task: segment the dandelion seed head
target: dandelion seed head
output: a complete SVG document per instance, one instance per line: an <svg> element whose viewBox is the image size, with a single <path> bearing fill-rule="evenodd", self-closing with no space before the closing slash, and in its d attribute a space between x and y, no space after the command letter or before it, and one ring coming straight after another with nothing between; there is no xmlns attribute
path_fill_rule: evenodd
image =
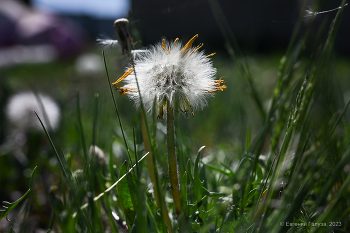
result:
<svg viewBox="0 0 350 233"><path fill-rule="evenodd" d="M129 20L125 18L120 18L114 21L115 28L116 27L118 26L116 25L128 25L129 24Z"/></svg>
<svg viewBox="0 0 350 233"><path fill-rule="evenodd" d="M193 115L193 109L201 109L207 105L207 99L213 96L215 91L223 91L226 87L221 79L215 81L216 70L213 66L210 56L206 56L203 51L198 50L202 47L202 43L196 47L192 47L193 41L199 36L195 35L184 47L177 39L172 42L162 42L151 47L145 51L139 52L134 57L134 67L128 68L125 74L113 84L121 94L127 95L130 99L134 101L137 107L141 106L139 93L140 94L144 105L147 110L151 112L155 101L158 117L161 119L165 111L168 102L175 112L182 111L187 115L189 111ZM124 80L126 85L119 88L119 83ZM136 77L139 85L140 93L137 88Z"/></svg>
<svg viewBox="0 0 350 233"><path fill-rule="evenodd" d="M122 50L123 55L124 54L128 54L128 42L130 42L133 48L134 44L131 35L128 28L129 21L125 18L121 18L116 20L115 19L114 25L115 31L118 36Z"/></svg>
<svg viewBox="0 0 350 233"><path fill-rule="evenodd" d="M33 93L29 92L24 92L15 95L11 97L6 107L6 112L7 118L15 127L23 130L27 130L42 131L42 127L34 112L35 111L39 116L47 129L51 129L50 128L45 121L44 116L43 107L47 116L50 125L53 130L56 130L58 127L61 115L60 110L57 104L49 97L40 93L38 96L43 106L38 102L38 100Z"/></svg>

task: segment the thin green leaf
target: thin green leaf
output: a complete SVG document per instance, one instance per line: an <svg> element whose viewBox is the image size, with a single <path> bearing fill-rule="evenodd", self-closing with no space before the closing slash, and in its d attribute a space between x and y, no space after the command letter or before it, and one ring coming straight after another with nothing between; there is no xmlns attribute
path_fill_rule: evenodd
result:
<svg viewBox="0 0 350 233"><path fill-rule="evenodd" d="M61 159L55 147L51 138L42 121L36 112L34 110L34 112L39 120L45 132L55 153L56 157L58 160L60 165L63 172L64 177L66 180L68 184L71 188L75 187L73 186L74 182L72 182L72 178L71 180L72 175L70 170L65 168L64 164ZM63 160L65 163L64 157Z"/></svg>
<svg viewBox="0 0 350 233"><path fill-rule="evenodd" d="M202 146L198 151L197 156L195 161L194 170L194 190L196 198L196 201L198 201L202 198L201 195L201 191L203 187L203 181L200 180L199 164L200 158L200 153L205 147L206 146Z"/></svg>
<svg viewBox="0 0 350 233"><path fill-rule="evenodd" d="M2 201L4 210L0 210L0 220L9 214L9 212L17 206L28 194L31 190L33 185L33 183L35 172L37 167L36 166L33 170L31 177L30 183L30 187L28 191L21 197L16 201L12 203L6 201Z"/></svg>
<svg viewBox="0 0 350 233"><path fill-rule="evenodd" d="M117 116L119 124L122 134L122 135L126 148L129 158L131 158L130 153L130 152L126 139L124 131L119 114L119 111L116 102L114 94L111 83L108 71L105 55L103 47L102 48L102 52L103 60L105 68L106 74L108 81L109 87L113 102Z"/></svg>

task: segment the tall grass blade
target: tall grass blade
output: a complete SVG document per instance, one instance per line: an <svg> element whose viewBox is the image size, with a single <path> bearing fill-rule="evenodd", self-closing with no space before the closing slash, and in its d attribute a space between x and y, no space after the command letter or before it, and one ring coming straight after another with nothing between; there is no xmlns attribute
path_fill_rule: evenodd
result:
<svg viewBox="0 0 350 233"><path fill-rule="evenodd" d="M84 133L84 129L83 129L81 113L80 100L79 94L77 94L77 113L79 129L82 142L83 151L84 155L85 163L85 167L88 162L88 158L87 147Z"/></svg>
<svg viewBox="0 0 350 233"><path fill-rule="evenodd" d="M105 56L104 50L102 46L102 52L103 60L105 68L107 78L111 95L112 97L113 102L117 116L119 124L122 134L122 135L126 148L129 158L131 158L130 153L130 151L128 145L123 128L120 117L118 108L116 102L114 94L111 83L109 75L106 61Z"/></svg>

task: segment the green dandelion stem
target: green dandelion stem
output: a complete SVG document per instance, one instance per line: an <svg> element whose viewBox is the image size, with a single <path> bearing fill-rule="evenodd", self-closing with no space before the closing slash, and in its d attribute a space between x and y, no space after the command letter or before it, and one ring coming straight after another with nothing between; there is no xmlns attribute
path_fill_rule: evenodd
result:
<svg viewBox="0 0 350 233"><path fill-rule="evenodd" d="M132 56L130 56L130 59L135 76L135 79L140 99L141 112L142 132L144 143L145 148L146 152L149 152L149 156L147 156L147 165L154 190L154 193L157 205L161 210L161 214L167 227L169 233L173 233L171 221L169 217L168 210L166 205L165 200L161 193L160 189L159 178L155 165L156 165L156 160L153 154L154 150L149 139L150 139L150 132L148 126L146 114L143 102L141 95L135 67L134 60Z"/></svg>
<svg viewBox="0 0 350 233"><path fill-rule="evenodd" d="M152 184L153 184L154 194L157 206L162 210L163 220L164 218L165 223L167 226L169 233L173 233L172 228L171 221L168 214L168 210L165 201L165 199L160 196L159 192L159 188L157 184L160 181L157 181L157 176L154 164L156 164L155 159L153 156L150 144L147 133L146 119L144 119L144 115L142 114L141 113L142 130L142 134L144 142L145 151L149 153L149 154L146 159L147 163L147 166Z"/></svg>
<svg viewBox="0 0 350 233"><path fill-rule="evenodd" d="M177 217L179 217L181 213L181 204L180 191L178 178L177 169L177 163L176 159L175 150L174 125L173 110L168 100L167 102L167 144L168 154L169 174L170 184L174 202L175 209L176 211Z"/></svg>

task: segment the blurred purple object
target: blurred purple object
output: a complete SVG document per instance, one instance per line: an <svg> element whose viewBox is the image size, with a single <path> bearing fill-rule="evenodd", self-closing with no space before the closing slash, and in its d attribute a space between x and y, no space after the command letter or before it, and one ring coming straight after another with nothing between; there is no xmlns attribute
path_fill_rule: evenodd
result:
<svg viewBox="0 0 350 233"><path fill-rule="evenodd" d="M32 46L35 45L51 45L56 51L57 57L65 57L74 56L82 50L86 42L85 38L87 33L78 25L72 21L49 13L44 13L29 7L20 2L11 0L2 0L0 3L0 48L16 45Z"/></svg>

